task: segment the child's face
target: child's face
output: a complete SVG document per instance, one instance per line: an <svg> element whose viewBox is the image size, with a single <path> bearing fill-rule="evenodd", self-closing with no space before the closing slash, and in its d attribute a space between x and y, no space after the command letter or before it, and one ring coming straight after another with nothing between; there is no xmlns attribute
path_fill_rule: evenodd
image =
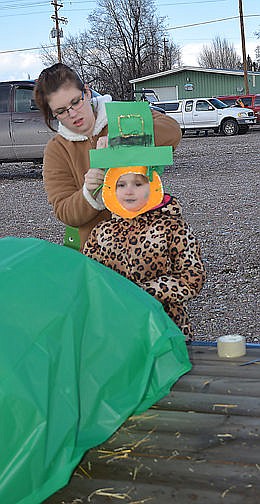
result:
<svg viewBox="0 0 260 504"><path fill-rule="evenodd" d="M150 187L148 179L146 176L139 174L129 173L119 177L116 186L116 195L119 202L126 210L133 211L138 211L144 207L147 202L149 198L150 192Z"/></svg>

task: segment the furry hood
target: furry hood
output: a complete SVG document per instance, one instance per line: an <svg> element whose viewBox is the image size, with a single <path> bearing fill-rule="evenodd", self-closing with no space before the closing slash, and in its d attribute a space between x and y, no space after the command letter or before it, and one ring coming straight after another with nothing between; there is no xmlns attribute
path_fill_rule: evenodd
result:
<svg viewBox="0 0 260 504"><path fill-rule="evenodd" d="M105 104L112 101L112 97L109 95L105 95L92 98L92 102L95 114L96 114L96 119L94 128L93 132L93 136L98 135L103 128L107 125L107 119L105 107ZM70 130L63 125L59 121L58 132L61 136L70 141L84 141L88 139L88 137L84 135L75 133Z"/></svg>

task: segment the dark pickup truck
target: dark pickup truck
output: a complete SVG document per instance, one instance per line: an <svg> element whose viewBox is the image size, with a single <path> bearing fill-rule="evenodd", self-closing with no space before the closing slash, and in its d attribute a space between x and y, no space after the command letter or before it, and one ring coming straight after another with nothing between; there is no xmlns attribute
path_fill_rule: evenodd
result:
<svg viewBox="0 0 260 504"><path fill-rule="evenodd" d="M0 82L0 163L6 162L25 161L42 162L44 148L49 139L52 137L53 133L45 124L42 115L36 106L33 97L33 89L36 81L11 81L7 82Z"/></svg>

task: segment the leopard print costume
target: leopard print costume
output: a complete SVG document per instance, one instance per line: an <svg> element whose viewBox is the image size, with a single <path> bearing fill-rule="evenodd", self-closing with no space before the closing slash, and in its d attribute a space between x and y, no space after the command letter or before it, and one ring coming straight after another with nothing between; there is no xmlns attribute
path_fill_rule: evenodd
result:
<svg viewBox="0 0 260 504"><path fill-rule="evenodd" d="M168 196L168 202L152 210L138 216L133 219L125 219L114 214L110 220L99 223L92 231L85 245L83 253L116 271L138 285L162 303L166 312L180 328L189 341L192 337L193 331L188 317L186 305L188 301L196 296L200 291L205 280L205 271L198 242L195 238L189 225L183 220L180 205L176 198Z"/></svg>

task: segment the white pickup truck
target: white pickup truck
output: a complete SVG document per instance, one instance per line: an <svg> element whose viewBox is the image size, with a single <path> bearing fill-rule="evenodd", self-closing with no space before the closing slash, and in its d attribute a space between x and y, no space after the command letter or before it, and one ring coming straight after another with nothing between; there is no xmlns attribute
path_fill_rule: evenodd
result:
<svg viewBox="0 0 260 504"><path fill-rule="evenodd" d="M252 125L256 124L256 118L252 109L237 107L229 107L218 99L214 98L192 98L165 102L159 101L155 104L165 110L166 114L172 117L178 121L181 127L183 135L186 130L208 130L213 129L215 133L220 132L225 135L230 136L240 133L246 133Z"/></svg>

